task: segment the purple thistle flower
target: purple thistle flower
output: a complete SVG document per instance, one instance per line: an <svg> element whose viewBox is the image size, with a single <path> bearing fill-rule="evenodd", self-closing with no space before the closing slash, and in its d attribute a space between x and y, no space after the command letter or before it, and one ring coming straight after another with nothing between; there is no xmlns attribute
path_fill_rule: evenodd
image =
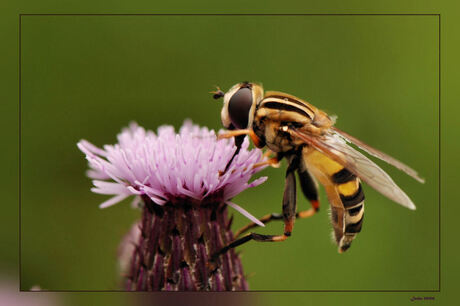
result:
<svg viewBox="0 0 460 306"><path fill-rule="evenodd" d="M217 140L215 132L186 121L177 135L171 126L161 126L156 134L132 123L118 135L118 144L105 146L101 149L82 139L77 145L86 156L90 169L87 174L93 181L92 192L114 196L100 205L103 209L119 202L130 196L134 196L134 206L144 202L142 218L125 239L120 252L121 265L127 277L127 290L246 290L247 286L238 255L232 250L220 256L218 266L210 271L208 260L212 254L234 239L230 229L231 221L227 216L227 205L232 207L260 226L265 226L258 219L230 200L245 189L259 185L265 181L265 176L250 182L251 176L265 167L254 167L264 159L259 149L248 150L249 142L246 138L241 149L225 172L226 167L236 150L233 139Z"/></svg>

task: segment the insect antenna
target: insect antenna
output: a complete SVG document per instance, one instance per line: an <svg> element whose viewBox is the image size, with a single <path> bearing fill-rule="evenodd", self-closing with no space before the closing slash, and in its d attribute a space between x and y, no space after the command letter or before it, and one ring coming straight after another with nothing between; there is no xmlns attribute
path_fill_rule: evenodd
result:
<svg viewBox="0 0 460 306"><path fill-rule="evenodd" d="M226 92L224 92L217 86L216 85L216 90L214 91L209 92L213 94L213 98L215 99L219 99L223 97L224 97L225 93Z"/></svg>

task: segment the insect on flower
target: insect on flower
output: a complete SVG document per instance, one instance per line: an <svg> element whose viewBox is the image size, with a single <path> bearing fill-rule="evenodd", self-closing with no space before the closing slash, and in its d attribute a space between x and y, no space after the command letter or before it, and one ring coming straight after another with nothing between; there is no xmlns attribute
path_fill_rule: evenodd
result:
<svg viewBox="0 0 460 306"><path fill-rule="evenodd" d="M361 230L364 213L364 195L361 184L362 180L388 198L414 211L415 206L408 196L397 186L387 173L365 156L347 144L352 143L372 156L377 157L403 171L418 181L424 183L423 179L418 176L417 172L399 161L367 145L361 141L335 127L334 120L325 113L307 102L289 94L273 91L264 92L261 85L247 82L235 84L226 94L218 88L214 93L214 99L224 98L221 114L222 123L229 131L218 137L225 138L235 137L235 144L239 145L247 134L258 148L266 146L270 154L275 156L262 163L277 167L281 158L286 158L288 164L282 206L282 214L271 214L259 219L264 223L274 220L284 220L284 233L280 235L265 235L250 233L233 241L218 253L221 254L232 248L251 240L266 242L283 241L291 235L296 218L306 218L315 214L319 208L317 180L324 186L330 205L334 237L340 254L350 247L352 241ZM296 212L296 184L295 171L298 175L302 191L313 207L308 210ZM237 237L257 225L251 223L236 233Z"/></svg>

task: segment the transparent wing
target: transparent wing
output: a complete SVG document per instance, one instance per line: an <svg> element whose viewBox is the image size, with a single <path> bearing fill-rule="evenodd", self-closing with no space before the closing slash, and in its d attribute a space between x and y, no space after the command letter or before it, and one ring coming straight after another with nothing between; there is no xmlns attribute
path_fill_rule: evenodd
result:
<svg viewBox="0 0 460 306"><path fill-rule="evenodd" d="M410 209L415 210L416 208L414 204L410 199L395 183L388 174L377 165L361 153L351 147L338 135L334 133L325 135L320 138L309 135L295 128L289 128L290 134L301 139L330 158L342 165L348 170L360 178L369 185L382 194L392 200Z"/></svg>
<svg viewBox="0 0 460 306"><path fill-rule="evenodd" d="M354 144L369 154L382 160L392 165L398 169L404 172L421 183L423 183L426 181L420 177L416 171L398 160L370 146L366 144L360 140L352 136L345 132L340 130L335 127L331 129L342 137L347 141Z"/></svg>

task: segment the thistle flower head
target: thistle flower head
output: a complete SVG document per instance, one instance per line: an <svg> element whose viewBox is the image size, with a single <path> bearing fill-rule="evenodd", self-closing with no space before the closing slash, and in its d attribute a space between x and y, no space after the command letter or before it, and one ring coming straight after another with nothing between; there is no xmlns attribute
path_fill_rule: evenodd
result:
<svg viewBox="0 0 460 306"><path fill-rule="evenodd" d="M121 201L130 196L136 196L133 203L137 204L142 197L149 197L155 204L176 203L184 201L198 205L205 205L208 201L219 202L224 202L237 210L253 221L263 226L258 220L243 209L229 200L247 188L257 186L265 181L267 177L262 177L253 181L249 182L252 175L264 168L262 167L253 168L255 164L263 160L261 151L257 149L248 150L249 142L246 138L241 149L225 172L225 168L236 150L233 139L227 139L217 140L215 131L194 124L190 121L185 121L179 132L175 133L173 126L162 126L158 128L157 134L132 123L118 135L118 143L114 145L105 145L102 150L85 140L81 140L77 145L80 150L86 155L90 169L86 174L93 179L92 192L114 196L100 205L101 208L109 207Z"/></svg>

